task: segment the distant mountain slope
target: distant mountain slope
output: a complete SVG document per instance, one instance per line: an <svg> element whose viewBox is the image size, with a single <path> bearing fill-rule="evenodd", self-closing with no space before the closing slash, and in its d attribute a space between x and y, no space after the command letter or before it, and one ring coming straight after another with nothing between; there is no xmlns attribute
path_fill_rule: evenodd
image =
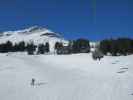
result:
<svg viewBox="0 0 133 100"><path fill-rule="evenodd" d="M56 42L60 42L64 43L64 45L68 43L68 41L66 40L59 34L45 28L37 26L35 26L25 29L16 31L12 31L4 32L0 35L0 43L3 43L9 40L10 41L14 43L18 43L22 41L25 41L26 43L33 42L36 44L49 42L50 46L50 50L53 51L54 46Z"/></svg>

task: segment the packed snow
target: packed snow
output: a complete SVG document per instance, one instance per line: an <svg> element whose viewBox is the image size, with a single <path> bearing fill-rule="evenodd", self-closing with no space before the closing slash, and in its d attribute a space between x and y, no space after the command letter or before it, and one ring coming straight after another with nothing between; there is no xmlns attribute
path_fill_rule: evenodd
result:
<svg viewBox="0 0 133 100"><path fill-rule="evenodd" d="M132 58L133 60L133 55L129 56L124 56L116 57L106 56L100 61L94 61L91 56L91 54L84 54L62 55L35 55L29 56L25 54L17 53L10 53L6 54L0 54L0 100L133 100L133 63ZM35 85L31 87L31 79L35 77Z"/></svg>

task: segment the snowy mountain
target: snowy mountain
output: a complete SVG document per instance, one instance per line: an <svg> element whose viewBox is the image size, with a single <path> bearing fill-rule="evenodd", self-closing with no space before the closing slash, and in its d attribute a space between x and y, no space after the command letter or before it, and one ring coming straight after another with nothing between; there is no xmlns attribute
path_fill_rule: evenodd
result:
<svg viewBox="0 0 133 100"><path fill-rule="evenodd" d="M26 29L16 31L12 31L4 32L0 35L0 43L3 43L9 40L10 41L14 43L18 43L22 41L25 41L26 43L33 42L36 44L49 42L50 46L50 50L52 51L54 46L56 42L60 42L64 43L64 45L68 43L67 40L64 39L61 35L50 30L42 27L36 26L31 27Z"/></svg>
<svg viewBox="0 0 133 100"><path fill-rule="evenodd" d="M18 43L22 41L23 41L27 43L34 42L34 44L38 45L38 44L42 43L46 44L44 43L48 42L50 46L50 51L52 52L54 51L54 47L56 42L62 42L64 46L65 45L68 45L68 40L66 40L58 33L56 33L46 28L37 26L34 26L26 29L14 31L9 31L1 33L0 34L0 43L4 43L8 41L11 41L13 44ZM98 44L98 42L90 42L91 50L92 51L94 51L96 47Z"/></svg>

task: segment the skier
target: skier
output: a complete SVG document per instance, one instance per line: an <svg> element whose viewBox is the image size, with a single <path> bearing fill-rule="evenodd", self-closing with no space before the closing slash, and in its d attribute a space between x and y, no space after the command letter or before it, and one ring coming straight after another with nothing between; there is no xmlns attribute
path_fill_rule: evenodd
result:
<svg viewBox="0 0 133 100"><path fill-rule="evenodd" d="M33 78L32 77L31 84L32 85L34 86L35 84L35 79Z"/></svg>

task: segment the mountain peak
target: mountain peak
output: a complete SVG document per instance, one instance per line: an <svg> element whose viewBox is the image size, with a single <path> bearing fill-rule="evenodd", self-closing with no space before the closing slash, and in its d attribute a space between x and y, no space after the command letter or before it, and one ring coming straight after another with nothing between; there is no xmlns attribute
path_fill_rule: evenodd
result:
<svg viewBox="0 0 133 100"><path fill-rule="evenodd" d="M43 32L54 33L52 31L46 28L39 26L36 25L36 26L29 27L29 28L18 31L16 32L21 33L32 33Z"/></svg>
<svg viewBox="0 0 133 100"><path fill-rule="evenodd" d="M8 36L12 35L13 34L27 34L38 33L42 32L40 33L55 33L50 30L46 28L42 27L35 25L37 26L34 26L24 29L13 31L6 31L1 34L1 35Z"/></svg>
<svg viewBox="0 0 133 100"><path fill-rule="evenodd" d="M11 41L13 43L18 43L22 41L24 41L26 43L30 43L32 41L37 45L41 43L42 43L46 44L44 43L49 42L50 44L50 50L53 51L54 51L54 46L56 42L64 42L62 43L66 44L69 42L63 38L59 33L56 33L50 30L43 27L37 26L33 26L28 28L15 31L8 31L3 33L0 37L0 43L4 43L8 41Z"/></svg>
<svg viewBox="0 0 133 100"><path fill-rule="evenodd" d="M34 41L38 42L36 41L41 41L41 42L50 40L54 40L54 39L58 40L62 40L64 38L58 33L56 33L44 27L42 27L35 25L37 26L34 26L24 29L13 31L9 31L3 32L0 36L0 41L4 41L9 40L14 42L21 41L30 41L30 40Z"/></svg>
<svg viewBox="0 0 133 100"><path fill-rule="evenodd" d="M41 31L51 31L43 27L39 26L35 25L37 26L33 26L25 30L29 31L28 32Z"/></svg>

